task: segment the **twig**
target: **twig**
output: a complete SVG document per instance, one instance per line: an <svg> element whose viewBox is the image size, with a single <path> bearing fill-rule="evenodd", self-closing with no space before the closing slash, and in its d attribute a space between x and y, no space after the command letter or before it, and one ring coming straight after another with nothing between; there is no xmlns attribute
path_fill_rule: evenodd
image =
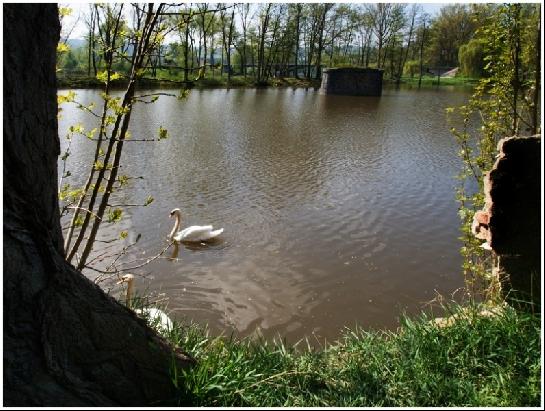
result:
<svg viewBox="0 0 545 411"><path fill-rule="evenodd" d="M164 96L172 97L176 97L176 95L168 93L153 93L149 94L146 94L132 97L134 98L132 99L138 99L147 97Z"/></svg>
<svg viewBox="0 0 545 411"><path fill-rule="evenodd" d="M91 211L87 209L82 207L72 206L66 206L66 208L71 209L82 210L92 215L96 218L100 220L103 220L100 217Z"/></svg>
<svg viewBox="0 0 545 411"><path fill-rule="evenodd" d="M170 242L160 253L148 259L143 263L139 265L126 268L121 268L117 270L119 271L125 271L137 269L142 267L157 259L165 253L170 247L173 243L174 242ZM132 263L130 262L127 262L122 264L127 264ZM136 261L134 261L131 262L135 262Z"/></svg>
<svg viewBox="0 0 545 411"><path fill-rule="evenodd" d="M112 207L145 207L150 204L109 204L108 202L107 206Z"/></svg>

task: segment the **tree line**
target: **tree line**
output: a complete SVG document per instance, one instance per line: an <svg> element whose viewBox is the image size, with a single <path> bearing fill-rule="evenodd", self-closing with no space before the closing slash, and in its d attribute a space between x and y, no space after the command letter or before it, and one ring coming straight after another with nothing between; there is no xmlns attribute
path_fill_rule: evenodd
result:
<svg viewBox="0 0 545 411"><path fill-rule="evenodd" d="M161 17L161 28L167 32L147 59L145 67L149 76L157 78L158 72L169 75L173 79L188 81L219 75L231 80L232 76L249 77L257 83L265 82L274 77L291 77L308 79L320 79L322 67L366 67L383 69L385 77L399 82L402 77L420 77L424 74L436 74L449 68L460 67L460 75L479 78L484 72L484 43L478 34L487 18L498 5L490 4L451 4L443 6L434 18L419 4L379 3L368 4L298 3L186 3L178 6L167 6ZM82 19L86 27L85 47L68 51L59 59L59 67L67 73L79 72L94 77L107 62L106 55L110 41L104 28L108 23L102 17L101 8L115 6L90 4ZM134 7L123 18L123 34L115 46L118 51L112 68L122 73L127 72L132 51L131 40L140 29L132 23L139 21L139 7ZM523 6L533 14L539 13L539 5L527 4Z"/></svg>

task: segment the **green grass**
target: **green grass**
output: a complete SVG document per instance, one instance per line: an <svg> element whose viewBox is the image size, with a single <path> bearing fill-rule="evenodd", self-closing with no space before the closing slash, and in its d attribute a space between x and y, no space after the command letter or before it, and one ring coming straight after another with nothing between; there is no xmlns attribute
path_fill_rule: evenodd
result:
<svg viewBox="0 0 545 411"><path fill-rule="evenodd" d="M397 332L353 330L346 330L340 340L322 350L314 350L303 341L294 346L275 341L212 337L206 328L193 323L176 323L175 328L165 337L198 360L195 367L179 374L180 404L199 406L334 406L338 407L359 406L408 406L539 406L541 397L540 318L536 315L518 312L509 307L490 317L477 315L478 307L462 308L458 305L449 309L457 318L451 326L441 327L425 315L413 320L405 318Z"/></svg>
<svg viewBox="0 0 545 411"><path fill-rule="evenodd" d="M232 76L229 82L226 74L221 75L217 69L215 75L208 71L206 77L194 82L195 74L190 74L190 87L199 89L214 88L241 87L251 88L260 87L320 87L320 80L310 80L291 78L272 78L265 82L258 84L252 76ZM141 87L183 86L183 73L180 71L171 71L163 69L157 71L156 78L151 78L151 72L138 81ZM86 76L84 73L74 74L68 74L62 72L58 73L57 81L59 88L100 88L104 85L95 78ZM113 87L125 87L127 83L125 78L112 83Z"/></svg>
<svg viewBox="0 0 545 411"><path fill-rule="evenodd" d="M257 87L320 87L322 80L314 80L298 79L290 77L280 78L271 78L264 82L256 84L255 79L250 75L246 77L242 76L232 76L230 83L226 74L221 74L217 68L213 76L211 69L206 72L206 77L197 81L192 81L196 77L196 73L190 74L191 87L200 89L207 88L244 87L250 88ZM156 74L156 78L151 78L151 72L146 74L138 83L143 87L170 86L183 84L183 72L179 70L158 69ZM76 73L68 74L61 71L58 74L58 81L59 87L68 88L92 88L101 87L104 85L94 77L88 77L83 73ZM477 83L479 79L456 76L458 77L440 78L440 86L470 86ZM424 76L422 79L422 86L437 86L437 76ZM418 77L402 77L401 83L412 86L418 85ZM126 85L126 80L119 80L112 85L122 87ZM389 84L394 83L394 80L384 78L384 84ZM338 67L345 67L341 65Z"/></svg>
<svg viewBox="0 0 545 411"><path fill-rule="evenodd" d="M475 85L480 79L465 77L457 77L441 77L439 83L440 86L468 86ZM423 76L421 84L424 86L430 86L438 84L437 80L437 76ZM410 77L401 77L401 83L405 84L414 85L418 85L418 77L416 76L412 78Z"/></svg>

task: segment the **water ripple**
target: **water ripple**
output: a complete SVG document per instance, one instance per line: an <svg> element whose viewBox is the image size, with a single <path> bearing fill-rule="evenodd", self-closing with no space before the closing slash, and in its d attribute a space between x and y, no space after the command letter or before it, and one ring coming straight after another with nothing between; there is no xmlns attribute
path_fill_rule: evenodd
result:
<svg viewBox="0 0 545 411"><path fill-rule="evenodd" d="M426 91L386 90L381 98L326 96L306 90L195 90L186 101L161 98L158 104L136 107L130 132L139 137L153 137L160 124L169 130L170 139L151 144L127 143L123 156L123 174L145 177L131 182L118 199L130 203L142 201L151 194L156 200L146 208L130 208L118 225L105 227L104 238L128 229L128 243L141 233L141 240L125 259L145 259L162 249L173 222L167 215L174 206L183 210L183 225L209 224L226 229L219 241L207 245L179 246L175 260L171 251L145 268L154 278L140 281L137 289L160 290L169 298L168 307L174 317L186 316L207 323L216 331L234 330L245 336L258 328L271 337L277 333L296 339L308 335L335 338L344 325L395 326L401 310L414 309L431 296L436 287L448 293L460 286L456 205L453 196L454 176L457 172L456 147L447 127L443 109L462 101L467 95ZM74 145L71 158L72 184L84 182L86 166L92 154L92 146L83 141ZM74 110L66 109L59 124L60 130L77 121L92 129L91 119ZM84 101L99 97L96 92L82 91Z"/></svg>

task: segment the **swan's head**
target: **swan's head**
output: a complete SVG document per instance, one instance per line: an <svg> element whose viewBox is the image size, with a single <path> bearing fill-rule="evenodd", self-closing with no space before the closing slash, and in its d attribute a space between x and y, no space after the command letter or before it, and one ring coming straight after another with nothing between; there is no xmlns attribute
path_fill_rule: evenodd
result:
<svg viewBox="0 0 545 411"><path fill-rule="evenodd" d="M180 216L181 214L181 210L178 208L174 208L176 209L173 209L170 213L169 217L172 217L176 215Z"/></svg>
<svg viewBox="0 0 545 411"><path fill-rule="evenodd" d="M115 284L118 284L127 283L126 300L126 304L129 308L131 305L131 301L133 289L133 285L134 275L130 274L126 274L121 277L121 279Z"/></svg>
<svg viewBox="0 0 545 411"><path fill-rule="evenodd" d="M126 274L121 277L121 279L115 284L130 283L134 280L134 275L130 274Z"/></svg>

